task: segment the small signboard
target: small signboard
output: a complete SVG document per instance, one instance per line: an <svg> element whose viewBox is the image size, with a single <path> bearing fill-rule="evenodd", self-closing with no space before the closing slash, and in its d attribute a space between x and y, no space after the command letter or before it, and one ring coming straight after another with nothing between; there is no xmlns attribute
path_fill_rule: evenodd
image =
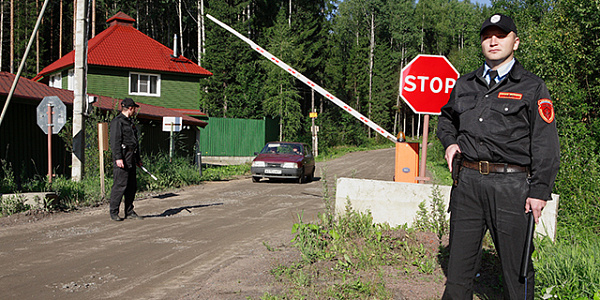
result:
<svg viewBox="0 0 600 300"><path fill-rule="evenodd" d="M48 106L51 106L52 122L52 134L57 134L62 129L66 122L67 116L67 112L65 104L56 96L45 96L37 107L36 115L37 119L37 123L39 127L43 130L45 134L48 134Z"/></svg>
<svg viewBox="0 0 600 300"><path fill-rule="evenodd" d="M176 132L180 132L182 128L182 117L163 117L162 128L163 131L171 132L170 131Z"/></svg>

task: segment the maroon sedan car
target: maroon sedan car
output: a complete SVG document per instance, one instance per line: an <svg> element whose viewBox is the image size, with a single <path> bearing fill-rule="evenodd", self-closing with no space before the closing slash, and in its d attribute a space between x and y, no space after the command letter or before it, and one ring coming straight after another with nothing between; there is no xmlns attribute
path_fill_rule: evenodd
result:
<svg viewBox="0 0 600 300"><path fill-rule="evenodd" d="M253 160L251 167L252 178L253 182L258 182L262 178L272 178L293 179L300 183L304 182L305 177L308 181L312 181L315 171L315 164L314 157L310 148L307 144L294 142L268 142Z"/></svg>

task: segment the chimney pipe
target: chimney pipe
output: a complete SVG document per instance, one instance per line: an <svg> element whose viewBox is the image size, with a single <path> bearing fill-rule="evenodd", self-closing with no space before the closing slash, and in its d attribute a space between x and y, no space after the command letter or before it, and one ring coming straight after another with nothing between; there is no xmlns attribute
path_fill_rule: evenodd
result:
<svg viewBox="0 0 600 300"><path fill-rule="evenodd" d="M177 48L177 34L174 34L174 41L173 52L172 57L176 58L178 57Z"/></svg>

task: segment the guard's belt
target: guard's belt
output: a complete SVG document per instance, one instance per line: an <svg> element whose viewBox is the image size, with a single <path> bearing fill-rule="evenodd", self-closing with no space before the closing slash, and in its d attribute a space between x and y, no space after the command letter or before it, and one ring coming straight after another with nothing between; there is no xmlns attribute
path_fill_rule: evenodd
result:
<svg viewBox="0 0 600 300"><path fill-rule="evenodd" d="M477 161L479 162L473 161L463 160L461 165L466 168L473 169L478 171L482 174L486 175L490 173L521 173L525 172L529 173L529 167L509 164L505 163L491 163L487 161Z"/></svg>

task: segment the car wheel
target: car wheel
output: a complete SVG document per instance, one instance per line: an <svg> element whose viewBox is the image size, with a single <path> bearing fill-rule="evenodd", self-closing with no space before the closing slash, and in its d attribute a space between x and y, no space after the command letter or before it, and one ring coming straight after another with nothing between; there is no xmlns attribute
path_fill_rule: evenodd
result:
<svg viewBox="0 0 600 300"><path fill-rule="evenodd" d="M260 181L260 177L254 176L252 176L252 182L254 182L255 183Z"/></svg>
<svg viewBox="0 0 600 300"><path fill-rule="evenodd" d="M305 178L304 172L304 168L303 168L300 173L300 177L296 180L298 180L297 182L298 184L302 184L303 182L304 176Z"/></svg>

